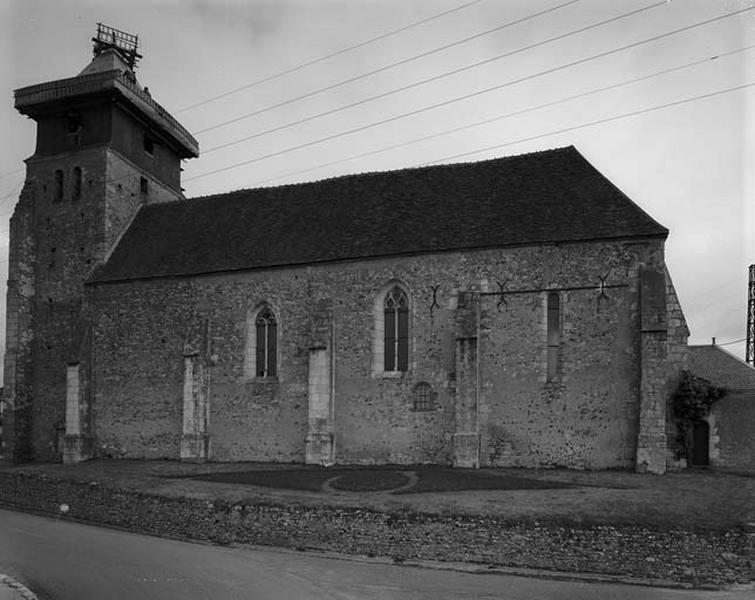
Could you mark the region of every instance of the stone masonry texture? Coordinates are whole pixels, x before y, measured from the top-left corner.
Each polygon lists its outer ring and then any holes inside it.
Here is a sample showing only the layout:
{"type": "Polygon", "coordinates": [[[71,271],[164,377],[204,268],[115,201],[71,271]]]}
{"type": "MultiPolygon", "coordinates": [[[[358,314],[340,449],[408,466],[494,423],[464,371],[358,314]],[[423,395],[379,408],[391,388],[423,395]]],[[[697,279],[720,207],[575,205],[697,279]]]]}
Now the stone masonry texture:
{"type": "Polygon", "coordinates": [[[631,467],[636,452],[641,350],[637,291],[639,266],[662,256],[662,241],[564,244],[404,257],[247,272],[88,285],[86,297],[92,320],[93,431],[99,456],[142,458],[178,458],[182,421],[183,349],[187,343],[208,344],[212,355],[209,423],[210,459],[303,462],[308,424],[308,371],[311,322],[320,302],[332,303],[335,461],[339,463],[451,463],[453,436],[473,428],[480,439],[480,464],[494,466],[558,465],[579,468],[631,467]],[[410,370],[399,376],[373,372],[374,297],[391,281],[399,282],[410,296],[410,370]],[[456,409],[457,385],[454,356],[458,325],[456,317],[459,299],[480,303],[475,403],[468,402],[461,416],[456,409]],[[243,364],[251,313],[264,303],[273,308],[278,324],[278,377],[262,380],[245,376],[243,364]],[[562,326],[558,380],[546,381],[545,294],[550,290],[561,294],[562,326]],[[419,382],[429,383],[437,397],[434,411],[413,411],[412,390],[419,382]],[[598,298],[599,276],[607,275],[605,297],[598,298]],[[504,297],[493,293],[506,280],[504,297]]]}
{"type": "MultiPolygon", "coordinates": [[[[6,367],[7,387],[13,396],[17,427],[26,428],[27,434],[15,436],[20,443],[10,453],[18,459],[31,458],[46,460],[61,457],[65,422],[65,382],[66,364],[83,362],[82,373],[88,373],[88,310],[83,301],[83,284],[97,264],[101,263],[140,203],[177,199],[174,192],[154,182],[150,198],[145,198],[139,191],[139,175],[127,159],[110,150],[96,148],[68,154],[29,160],[25,187],[13,217],[14,227],[8,297],[10,320],[8,334],[10,361],[6,367]],[[54,197],[54,173],[59,170],[64,173],[63,197],[58,202],[54,197]],[[76,198],[70,179],[74,168],[82,169],[82,193],[76,198]],[[32,400],[23,400],[23,389],[32,400]]],[[[90,416],[83,414],[81,419],[87,423],[90,416]]]]}
{"type": "Polygon", "coordinates": [[[739,471],[755,472],[755,434],[755,393],[751,392],[731,391],[712,406],[712,425],[712,450],[717,453],[713,465],[739,471]]]}

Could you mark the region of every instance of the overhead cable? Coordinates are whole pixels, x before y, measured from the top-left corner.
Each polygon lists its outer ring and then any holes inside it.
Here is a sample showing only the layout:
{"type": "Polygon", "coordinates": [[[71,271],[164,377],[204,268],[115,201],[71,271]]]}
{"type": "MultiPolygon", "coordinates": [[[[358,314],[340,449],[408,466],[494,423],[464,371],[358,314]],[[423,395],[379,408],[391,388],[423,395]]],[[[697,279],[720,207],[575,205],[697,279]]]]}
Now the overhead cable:
{"type": "Polygon", "coordinates": [[[465,130],[533,112],[599,93],[611,90],[696,66],[755,48],[755,44],[695,61],[610,85],[569,96],[553,101],[500,115],[409,140],[318,165],[253,182],[252,186],[264,183],[268,183],[282,179],[295,176],[350,161],[397,149],[465,130]]]}
{"type": "Polygon", "coordinates": [[[607,123],[664,109],[729,93],[755,86],[755,82],[752,82],[728,88],[721,90],[655,106],[611,117],[600,119],[574,126],[568,127],[538,135],[530,136],[501,144],[497,144],[462,153],[451,155],[422,164],[425,165],[430,165],[449,160],[455,160],[459,158],[524,142],[560,134],[584,128],[607,123]]]}
{"type": "Polygon", "coordinates": [[[10,176],[23,171],[25,169],[21,168],[19,168],[12,171],[2,174],[0,174],[0,179],[10,176]]]}
{"type": "MultiPolygon", "coordinates": [[[[532,44],[459,68],[366,98],[276,127],[207,149],[202,153],[205,155],[211,152],[257,138],[326,116],[333,114],[427,84],[468,70],[495,61],[559,40],[588,31],[615,21],[629,17],[641,12],[667,4],[664,0],[655,4],[639,9],[605,20],[532,44]]],[[[523,81],[541,75],[537,74],[480,91],[461,98],[471,97],[523,81]]],[[[545,74],[553,71],[549,70],[540,74],[545,74]]]]}
{"type": "Polygon", "coordinates": [[[176,114],[198,107],[267,82],[335,57],[365,46],[437,19],[462,10],[483,1],[484,0],[474,0],[459,6],[431,16],[348,47],[292,67],[242,86],[233,89],[218,95],[179,109],[176,114]]]}
{"type": "MultiPolygon", "coordinates": [[[[510,142],[490,146],[467,152],[445,157],[425,163],[419,166],[429,165],[437,163],[512,145],[596,125],[618,120],[707,98],[755,86],[753,82],[746,84],[661,105],[598,120],[537,135],[518,139],[510,142]]],[[[287,149],[210,171],[187,179],[189,181],[215,174],[280,155],[295,149],[306,147],[323,140],[313,142],[287,149]]]]}
{"type": "Polygon", "coordinates": [[[482,37],[560,9],[580,1],[581,0],[569,0],[569,1],[551,8],[541,11],[482,32],[456,41],[367,72],[283,101],[239,116],[193,132],[194,135],[199,135],[258,115],[331,90],[368,77],[420,59],[482,37]]]}
{"type": "Polygon", "coordinates": [[[723,343],[716,343],[713,345],[718,346],[725,346],[743,342],[744,340],[745,342],[747,338],[742,338],[740,339],[723,343]]]}
{"type": "Polygon", "coordinates": [[[185,179],[189,181],[257,162],[338,138],[429,111],[461,101],[552,73],[623,51],[708,24],[755,8],[751,7],[730,13],[662,34],[612,50],[601,53],[527,76],[506,82],[428,106],[337,133],[271,153],[266,154],[217,169],[185,179]]]}

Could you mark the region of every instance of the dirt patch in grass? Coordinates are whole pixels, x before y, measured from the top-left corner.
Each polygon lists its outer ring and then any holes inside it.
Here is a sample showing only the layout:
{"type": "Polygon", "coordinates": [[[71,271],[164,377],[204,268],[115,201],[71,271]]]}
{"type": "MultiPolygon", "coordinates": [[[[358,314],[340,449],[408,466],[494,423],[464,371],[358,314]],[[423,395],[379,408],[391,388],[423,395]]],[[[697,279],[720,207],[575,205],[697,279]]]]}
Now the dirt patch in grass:
{"type": "Polygon", "coordinates": [[[188,475],[183,475],[178,478],[190,478],[194,480],[226,484],[247,485],[286,490],[297,490],[315,492],[321,492],[325,483],[330,481],[330,487],[334,490],[366,493],[390,491],[408,484],[411,480],[399,470],[382,469],[350,469],[313,468],[309,469],[288,469],[279,471],[265,470],[243,471],[235,471],[188,475]]]}
{"type": "Polygon", "coordinates": [[[330,484],[332,488],[342,491],[363,492],[374,492],[394,490],[410,483],[410,479],[404,473],[397,471],[355,471],[336,477],[330,484]]]}
{"type": "Polygon", "coordinates": [[[374,492],[389,492],[397,494],[416,494],[442,492],[458,492],[478,490],[550,490],[578,487],[570,483],[499,474],[476,470],[443,468],[393,469],[352,469],[316,468],[312,469],[288,469],[280,471],[263,470],[255,471],[223,472],[184,476],[203,481],[228,484],[250,485],[271,488],[320,492],[327,481],[333,490],[367,493],[374,492]],[[410,486],[412,473],[416,478],[416,483],[410,486]]]}
{"type": "Polygon", "coordinates": [[[533,479],[515,476],[495,474],[483,471],[462,469],[424,469],[416,472],[418,477],[417,483],[410,488],[396,492],[396,494],[411,494],[476,490],[536,490],[563,489],[575,487],[571,484],[554,481],[533,479]]]}
{"type": "Polygon", "coordinates": [[[197,480],[218,483],[248,485],[271,488],[320,492],[324,483],[334,475],[330,472],[323,470],[287,470],[281,471],[262,470],[258,471],[220,472],[189,476],[197,480]]]}

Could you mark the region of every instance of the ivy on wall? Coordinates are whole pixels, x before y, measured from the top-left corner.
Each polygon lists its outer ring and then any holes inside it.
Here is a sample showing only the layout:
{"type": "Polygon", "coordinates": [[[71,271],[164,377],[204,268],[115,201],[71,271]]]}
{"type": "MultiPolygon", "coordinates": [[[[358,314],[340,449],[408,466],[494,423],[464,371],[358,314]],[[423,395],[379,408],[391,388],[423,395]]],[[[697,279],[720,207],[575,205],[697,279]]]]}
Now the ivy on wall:
{"type": "Polygon", "coordinates": [[[728,392],[725,388],[713,385],[709,380],[693,375],[689,370],[683,370],[677,387],[671,397],[671,403],[672,415],[677,425],[677,435],[675,439],[675,450],[678,458],[687,458],[688,454],[693,424],[697,421],[705,419],[709,414],[713,404],[728,392]]]}

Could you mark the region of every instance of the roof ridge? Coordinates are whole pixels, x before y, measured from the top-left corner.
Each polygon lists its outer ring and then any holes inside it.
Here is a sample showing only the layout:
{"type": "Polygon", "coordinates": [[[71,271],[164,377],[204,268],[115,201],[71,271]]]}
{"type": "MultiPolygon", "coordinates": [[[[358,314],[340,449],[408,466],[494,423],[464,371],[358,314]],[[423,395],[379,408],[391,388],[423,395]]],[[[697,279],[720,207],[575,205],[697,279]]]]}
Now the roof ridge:
{"type": "Polygon", "coordinates": [[[335,181],[388,174],[408,173],[422,171],[444,170],[471,165],[477,165],[481,166],[495,162],[504,162],[538,155],[553,154],[572,150],[590,165],[574,145],[564,146],[510,155],[501,156],[478,161],[469,161],[428,165],[390,169],[349,173],[306,181],[259,187],[241,188],[234,190],[189,198],[186,200],[191,201],[246,192],[300,187],[335,181]]]}
{"type": "Polygon", "coordinates": [[[751,365],[727,349],[719,345],[715,344],[704,344],[694,345],[688,344],[688,348],[707,348],[719,350],[727,356],[733,359],[742,365],[755,372],[755,367],[751,365]]]}
{"type": "Polygon", "coordinates": [[[306,183],[244,190],[146,206],[132,223],[96,278],[100,281],[146,278],[278,267],[380,257],[403,256],[573,242],[592,242],[622,239],[664,239],[669,233],[607,180],[574,146],[479,161],[349,175],[306,183]]]}

